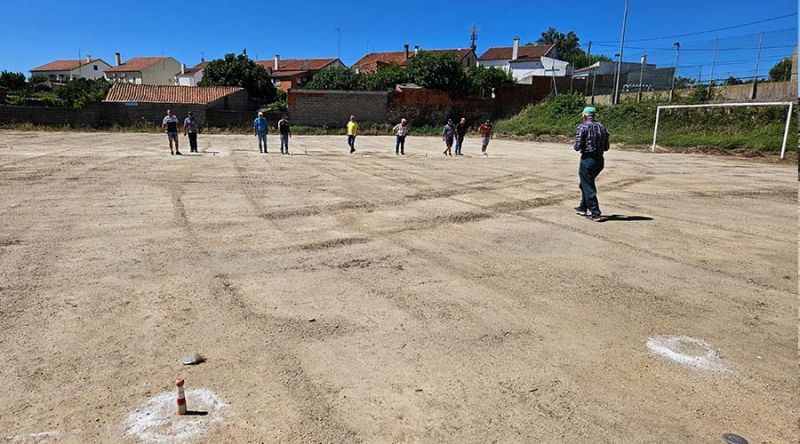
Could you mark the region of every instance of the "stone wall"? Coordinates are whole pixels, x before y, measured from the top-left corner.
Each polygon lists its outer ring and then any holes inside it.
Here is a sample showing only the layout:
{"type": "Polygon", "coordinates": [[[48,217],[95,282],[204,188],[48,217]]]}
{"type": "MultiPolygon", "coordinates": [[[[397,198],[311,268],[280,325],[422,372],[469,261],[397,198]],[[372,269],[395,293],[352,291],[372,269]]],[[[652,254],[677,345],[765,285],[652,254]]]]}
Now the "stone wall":
{"type": "Polygon", "coordinates": [[[293,89],[288,92],[288,100],[289,110],[293,123],[299,125],[339,127],[346,125],[350,115],[356,115],[358,122],[384,123],[388,121],[387,111],[389,98],[389,92],[353,91],[316,90],[293,89]]]}

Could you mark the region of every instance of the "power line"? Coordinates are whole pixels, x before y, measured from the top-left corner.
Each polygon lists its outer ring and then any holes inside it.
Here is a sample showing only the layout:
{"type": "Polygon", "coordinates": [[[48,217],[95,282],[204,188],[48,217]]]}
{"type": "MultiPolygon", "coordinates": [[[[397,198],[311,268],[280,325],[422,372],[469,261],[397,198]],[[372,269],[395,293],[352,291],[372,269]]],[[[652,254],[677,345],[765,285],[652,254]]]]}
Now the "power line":
{"type": "MultiPolygon", "coordinates": [[[[773,21],[796,16],[799,14],[795,12],[780,16],[768,18],[756,21],[707,30],[688,33],[670,35],[668,36],[654,37],[634,39],[629,39],[628,42],[639,42],[659,40],[679,38],[683,37],[706,34],[711,33],[740,28],[773,21]]],[[[602,41],[602,43],[619,43],[619,41],[602,41]]]]}
{"type": "MultiPolygon", "coordinates": [[[[628,46],[627,49],[638,49],[652,51],[675,51],[675,48],[662,48],[642,47],[628,46]]],[[[716,51],[735,51],[754,50],[758,50],[758,47],[741,47],[739,48],[717,48],[716,51]]],[[[798,45],[790,45],[765,46],[760,49],[778,49],[793,48],[798,45]]],[[[683,48],[682,46],[681,51],[715,51],[715,48],[683,48]]],[[[616,45],[604,44],[595,44],[596,46],[616,48],[616,45]]]]}

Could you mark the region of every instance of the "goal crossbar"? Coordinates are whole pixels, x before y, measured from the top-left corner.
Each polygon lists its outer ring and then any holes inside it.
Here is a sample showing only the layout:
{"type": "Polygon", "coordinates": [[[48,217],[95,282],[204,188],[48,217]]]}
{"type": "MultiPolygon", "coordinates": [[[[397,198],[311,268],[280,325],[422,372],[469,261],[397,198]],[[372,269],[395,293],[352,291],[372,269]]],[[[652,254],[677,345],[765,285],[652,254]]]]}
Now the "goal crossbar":
{"type": "Polygon", "coordinates": [[[665,109],[692,108],[730,107],[759,106],[788,106],[788,110],[787,115],[781,152],[781,159],[785,158],[786,149],[791,121],[794,102],[751,102],[749,103],[731,103],[709,104],[681,105],[665,105],[657,107],[653,141],[651,151],[655,153],[660,115],[660,110],[665,109]]]}

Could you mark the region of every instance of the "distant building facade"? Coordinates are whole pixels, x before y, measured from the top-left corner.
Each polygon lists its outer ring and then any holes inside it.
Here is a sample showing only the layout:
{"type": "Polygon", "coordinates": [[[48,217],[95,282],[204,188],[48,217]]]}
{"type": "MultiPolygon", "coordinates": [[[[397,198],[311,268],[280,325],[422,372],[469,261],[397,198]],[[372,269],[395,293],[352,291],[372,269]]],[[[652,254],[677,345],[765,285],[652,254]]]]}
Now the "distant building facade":
{"type": "Polygon", "coordinates": [[[92,79],[103,78],[105,71],[111,68],[111,65],[101,59],[88,56],[82,60],[57,60],[30,70],[31,75],[42,75],[46,77],[52,82],[64,82],[73,79],[81,78],[92,79]]]}
{"type": "Polygon", "coordinates": [[[192,87],[197,86],[202,79],[205,67],[209,64],[202,59],[201,62],[193,67],[187,69],[185,65],[181,65],[181,71],[175,74],[176,86],[188,86],[192,87]]]}
{"type": "Polygon", "coordinates": [[[281,59],[280,55],[276,55],[273,60],[263,60],[255,62],[264,67],[270,75],[276,88],[286,91],[296,88],[302,88],[312,79],[315,74],[325,69],[333,67],[346,67],[338,58],[302,59],[281,59]]]}
{"type": "Polygon", "coordinates": [[[180,71],[182,66],[178,61],[171,57],[138,57],[127,60],[125,63],[121,63],[120,53],[116,53],[116,66],[107,69],[104,73],[105,78],[110,81],[116,83],[123,83],[141,85],[176,85],[175,73],[180,71]]]}
{"type": "Polygon", "coordinates": [[[558,52],[554,45],[520,45],[519,38],[515,38],[511,47],[492,47],[485,51],[478,59],[478,64],[482,66],[500,68],[512,74],[517,83],[532,83],[531,77],[563,77],[568,75],[569,63],[558,59],[558,52]]]}
{"type": "Polygon", "coordinates": [[[434,53],[442,53],[453,54],[462,65],[464,69],[477,65],[477,57],[473,49],[469,48],[463,49],[440,49],[422,50],[417,46],[412,53],[408,44],[405,44],[403,51],[389,52],[382,52],[368,53],[351,66],[357,72],[363,74],[370,74],[376,72],[380,66],[385,65],[395,64],[402,67],[408,66],[411,59],[422,51],[434,53]]]}

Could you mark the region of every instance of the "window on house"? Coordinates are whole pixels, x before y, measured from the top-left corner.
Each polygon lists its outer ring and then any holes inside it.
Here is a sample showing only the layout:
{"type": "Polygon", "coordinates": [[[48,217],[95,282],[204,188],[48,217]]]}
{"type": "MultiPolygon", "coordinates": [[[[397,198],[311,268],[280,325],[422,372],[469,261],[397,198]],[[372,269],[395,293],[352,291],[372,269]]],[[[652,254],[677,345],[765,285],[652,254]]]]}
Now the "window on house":
{"type": "Polygon", "coordinates": [[[94,71],[98,71],[98,67],[97,65],[93,65],[93,69],[94,71]]]}

